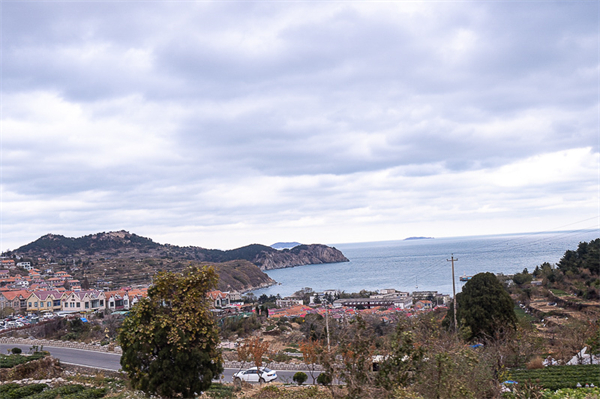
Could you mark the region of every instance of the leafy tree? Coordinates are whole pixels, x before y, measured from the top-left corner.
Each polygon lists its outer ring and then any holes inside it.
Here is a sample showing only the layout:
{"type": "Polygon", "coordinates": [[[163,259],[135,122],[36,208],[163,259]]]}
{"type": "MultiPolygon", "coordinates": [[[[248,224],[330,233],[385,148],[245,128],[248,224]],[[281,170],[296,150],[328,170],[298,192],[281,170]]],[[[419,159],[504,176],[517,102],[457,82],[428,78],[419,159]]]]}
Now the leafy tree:
{"type": "Polygon", "coordinates": [[[578,273],[581,268],[588,269],[592,275],[600,275],[600,238],[599,238],[588,242],[590,243],[582,242],[580,243],[576,251],[568,250],[561,259],[557,266],[559,270],[566,274],[567,271],[578,273]]]}
{"type": "Polygon", "coordinates": [[[303,372],[296,372],[293,376],[292,380],[298,384],[298,385],[302,385],[308,378],[308,376],[303,372]]]}
{"type": "Polygon", "coordinates": [[[4,318],[9,316],[10,315],[15,313],[15,310],[11,307],[6,307],[1,310],[0,311],[0,317],[2,317],[4,318]]]}
{"type": "MultiPolygon", "coordinates": [[[[468,281],[463,288],[462,293],[457,294],[458,307],[457,318],[463,329],[470,330],[467,339],[480,338],[494,338],[509,330],[515,330],[517,321],[512,299],[494,274],[487,272],[477,274],[468,281]]],[[[449,312],[446,318],[453,315],[449,312]]]]}
{"type": "Polygon", "coordinates": [[[323,385],[327,385],[331,384],[332,380],[332,378],[330,374],[323,372],[317,377],[317,383],[323,385]]]}
{"type": "Polygon", "coordinates": [[[218,349],[219,340],[217,326],[211,313],[207,292],[217,285],[218,276],[212,267],[190,267],[182,273],[159,272],[155,277],[154,284],[148,291],[148,297],[139,301],[124,321],[117,338],[123,350],[121,361],[122,369],[127,373],[134,388],[156,396],[190,398],[210,387],[212,379],[223,371],[221,352],[218,349]]]}
{"type": "MultiPolygon", "coordinates": [[[[513,280],[517,285],[521,285],[529,283],[533,280],[533,276],[537,273],[535,271],[533,275],[528,273],[528,272],[527,268],[525,268],[522,273],[518,273],[514,275],[513,280]]],[[[537,272],[540,269],[536,269],[537,272]]]]}
{"type": "Polygon", "coordinates": [[[377,384],[388,390],[393,390],[394,387],[405,387],[412,383],[422,364],[424,353],[424,347],[416,345],[413,331],[411,331],[406,321],[401,320],[396,327],[396,331],[391,338],[391,347],[388,355],[384,356],[380,365],[377,377],[377,384]]]}

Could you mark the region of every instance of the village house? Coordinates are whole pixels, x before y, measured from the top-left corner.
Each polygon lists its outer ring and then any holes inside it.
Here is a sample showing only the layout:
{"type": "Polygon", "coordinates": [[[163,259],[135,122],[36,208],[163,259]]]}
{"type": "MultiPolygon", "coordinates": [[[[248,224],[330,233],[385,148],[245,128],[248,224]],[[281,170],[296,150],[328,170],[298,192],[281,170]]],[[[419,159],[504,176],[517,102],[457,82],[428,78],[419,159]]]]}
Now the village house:
{"type": "Polygon", "coordinates": [[[4,287],[14,285],[14,284],[16,280],[14,277],[0,277],[0,287],[4,287]]]}
{"type": "Polygon", "coordinates": [[[25,290],[18,290],[16,291],[3,291],[0,295],[0,309],[12,308],[15,313],[25,313],[27,309],[27,299],[31,293],[25,290]]]}
{"type": "Polygon", "coordinates": [[[399,296],[394,299],[394,308],[398,308],[403,310],[411,308],[413,304],[413,298],[409,296],[403,297],[405,296],[399,296]]]}
{"type": "Polygon", "coordinates": [[[27,312],[42,312],[49,311],[53,312],[58,311],[62,309],[62,300],[64,293],[52,290],[47,290],[43,291],[35,291],[31,293],[27,300],[27,312]]]}
{"type": "Polygon", "coordinates": [[[28,271],[32,269],[33,267],[30,262],[19,262],[15,264],[17,265],[15,266],[20,267],[28,271]]]}
{"type": "Polygon", "coordinates": [[[236,291],[230,291],[225,293],[228,295],[230,303],[237,302],[241,302],[242,300],[242,294],[236,291]]]}
{"type": "Polygon", "coordinates": [[[287,298],[281,299],[277,299],[276,302],[276,306],[280,308],[289,308],[298,305],[303,305],[303,303],[302,299],[286,297],[287,298]]]}
{"type": "Polygon", "coordinates": [[[136,303],[140,301],[143,298],[147,297],[147,288],[142,288],[144,289],[132,289],[127,291],[127,295],[129,299],[129,308],[130,308],[134,307],[136,303]]]}
{"type": "Polygon", "coordinates": [[[380,307],[392,307],[404,309],[412,304],[412,298],[396,297],[391,298],[387,297],[385,298],[352,298],[335,300],[333,304],[333,308],[350,307],[358,309],[368,309],[380,307]]]}
{"type": "Polygon", "coordinates": [[[433,302],[429,300],[418,300],[414,305],[414,309],[417,310],[428,310],[433,308],[433,302]]]}
{"type": "Polygon", "coordinates": [[[67,293],[64,297],[62,305],[62,311],[83,311],[85,312],[90,311],[103,310],[106,308],[105,301],[105,295],[103,291],[90,290],[88,291],[75,291],[67,293]]]}
{"type": "Polygon", "coordinates": [[[112,311],[130,310],[129,301],[129,296],[127,291],[109,291],[105,292],[106,302],[106,308],[112,311]]]}
{"type": "Polygon", "coordinates": [[[65,271],[59,271],[55,273],[54,272],[54,276],[61,279],[65,280],[72,277],[65,271]]]}
{"type": "Polygon", "coordinates": [[[207,296],[212,300],[214,308],[220,308],[226,306],[230,304],[230,302],[229,298],[227,294],[218,290],[214,290],[207,293],[207,296]]]}
{"type": "Polygon", "coordinates": [[[407,298],[411,295],[407,292],[404,292],[398,291],[395,289],[382,289],[378,291],[378,294],[372,295],[371,294],[370,298],[396,298],[400,297],[403,298],[407,298]]]}

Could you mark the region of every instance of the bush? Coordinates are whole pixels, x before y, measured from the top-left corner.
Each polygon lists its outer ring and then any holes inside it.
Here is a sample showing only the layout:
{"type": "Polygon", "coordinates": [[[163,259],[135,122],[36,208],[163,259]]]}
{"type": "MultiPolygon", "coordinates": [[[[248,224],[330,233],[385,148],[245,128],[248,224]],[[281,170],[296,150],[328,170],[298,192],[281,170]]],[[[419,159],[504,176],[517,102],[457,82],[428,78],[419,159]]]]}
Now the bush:
{"type": "Polygon", "coordinates": [[[321,373],[317,378],[317,383],[323,385],[327,385],[331,384],[332,380],[332,376],[326,373],[321,373]]]}
{"type": "Polygon", "coordinates": [[[11,349],[11,352],[14,354],[21,354],[22,352],[21,348],[15,347],[11,349]]]}
{"type": "Polygon", "coordinates": [[[43,391],[43,390],[49,386],[45,384],[33,384],[17,388],[8,392],[6,397],[15,399],[28,397],[43,391]]]}
{"type": "Polygon", "coordinates": [[[303,372],[296,372],[293,377],[293,381],[297,383],[298,385],[302,385],[308,378],[307,374],[306,374],[303,372]]]}
{"type": "Polygon", "coordinates": [[[543,360],[541,357],[537,356],[536,356],[527,363],[526,366],[527,369],[543,369],[544,367],[543,360]]]}

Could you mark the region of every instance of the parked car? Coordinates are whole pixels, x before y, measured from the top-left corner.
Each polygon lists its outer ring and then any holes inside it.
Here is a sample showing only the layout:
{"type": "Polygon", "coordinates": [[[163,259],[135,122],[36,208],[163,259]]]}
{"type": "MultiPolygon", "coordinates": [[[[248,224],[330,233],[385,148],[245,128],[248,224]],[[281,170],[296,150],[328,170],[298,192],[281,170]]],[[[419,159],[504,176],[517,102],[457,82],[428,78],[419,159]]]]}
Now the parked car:
{"type": "Polygon", "coordinates": [[[275,371],[270,369],[266,367],[260,367],[258,370],[256,366],[247,370],[240,371],[234,374],[234,380],[240,380],[250,382],[270,382],[276,379],[277,375],[275,371]]]}

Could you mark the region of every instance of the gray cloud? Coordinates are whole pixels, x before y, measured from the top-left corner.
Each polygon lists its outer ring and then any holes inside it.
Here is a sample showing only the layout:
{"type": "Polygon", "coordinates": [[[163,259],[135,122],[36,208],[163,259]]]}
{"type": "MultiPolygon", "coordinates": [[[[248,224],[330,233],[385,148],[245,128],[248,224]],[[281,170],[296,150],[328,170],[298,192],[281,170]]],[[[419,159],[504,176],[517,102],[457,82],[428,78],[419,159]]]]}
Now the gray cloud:
{"type": "MultiPolygon", "coordinates": [[[[336,232],[332,214],[355,226],[400,223],[411,208],[410,220],[454,220],[465,212],[494,209],[499,218],[531,214],[539,197],[550,198],[551,206],[564,211],[556,220],[595,209],[580,202],[597,183],[594,172],[598,154],[598,27],[596,3],[312,3],[117,3],[11,2],[3,4],[2,25],[3,103],[3,146],[4,230],[12,234],[29,222],[28,237],[54,229],[84,232],[130,227],[151,233],[168,230],[172,237],[189,228],[201,240],[203,225],[221,231],[213,238],[227,240],[227,235],[257,234],[270,242],[285,226],[307,236],[311,225],[324,231],[322,241],[341,242],[346,235],[336,232]],[[569,160],[568,178],[538,166],[548,159],[569,160]],[[529,173],[514,173],[516,167],[531,168],[544,184],[536,185],[533,178],[511,187],[506,181],[529,173]]],[[[367,240],[374,235],[367,229],[351,240],[367,240]]],[[[382,226],[383,238],[395,238],[382,226]]]]}

